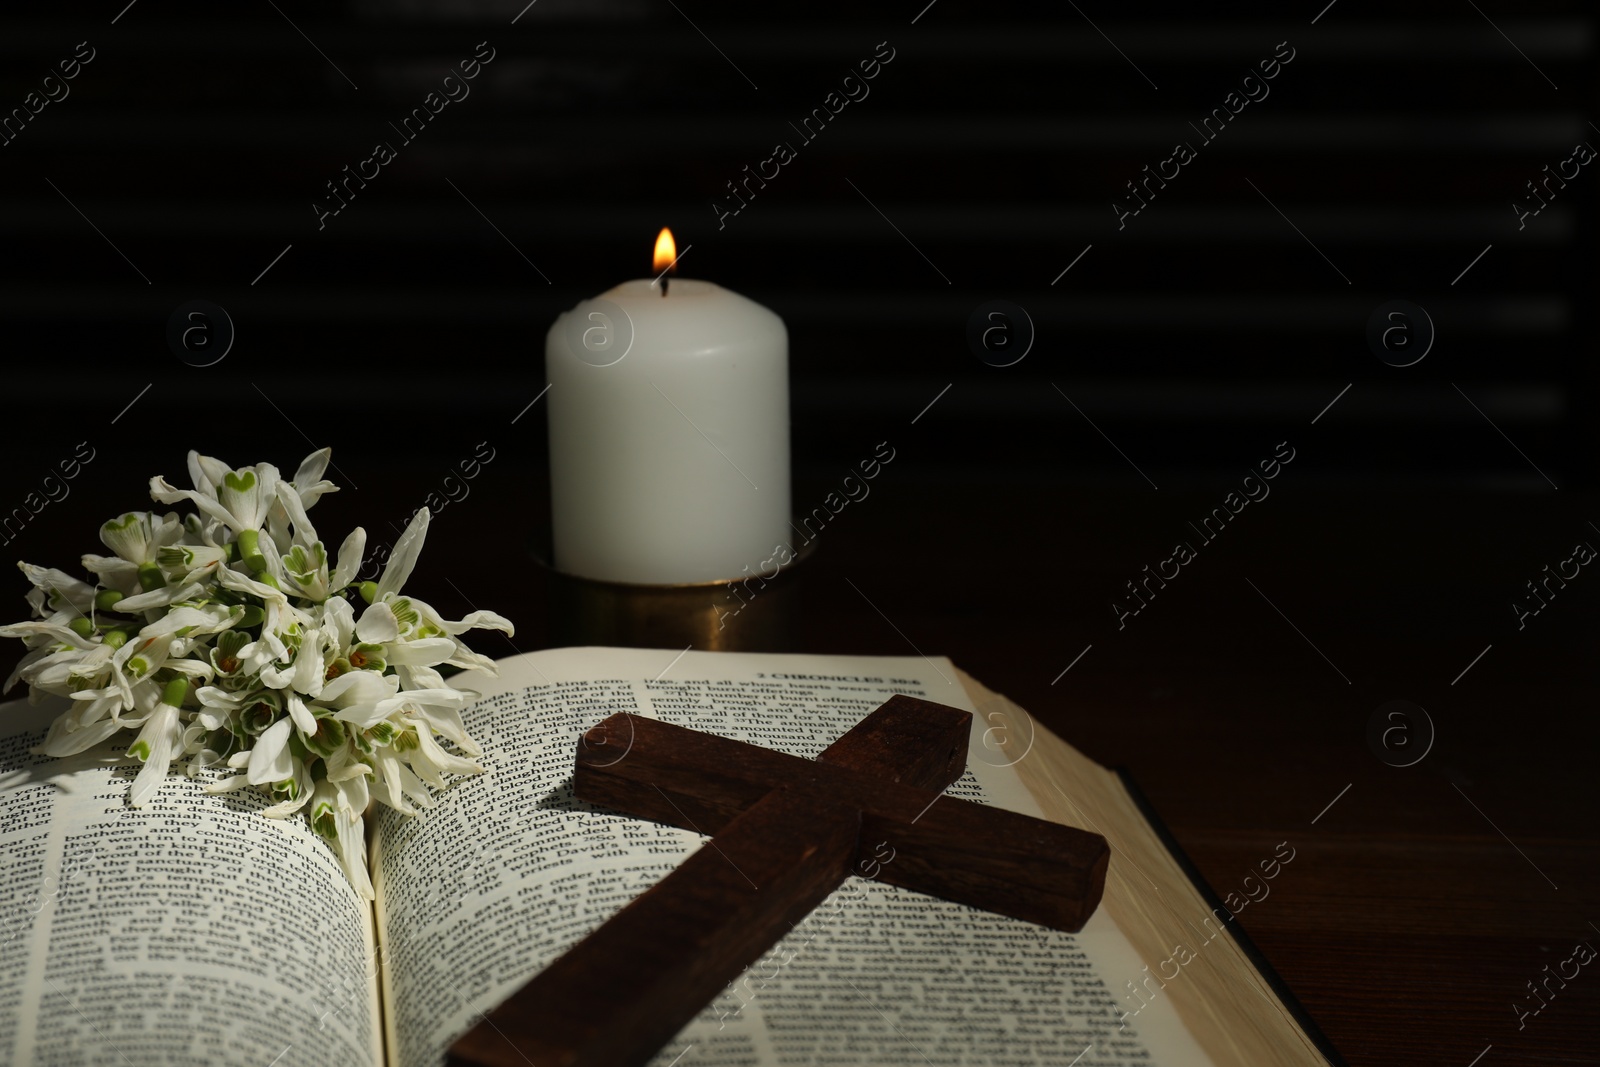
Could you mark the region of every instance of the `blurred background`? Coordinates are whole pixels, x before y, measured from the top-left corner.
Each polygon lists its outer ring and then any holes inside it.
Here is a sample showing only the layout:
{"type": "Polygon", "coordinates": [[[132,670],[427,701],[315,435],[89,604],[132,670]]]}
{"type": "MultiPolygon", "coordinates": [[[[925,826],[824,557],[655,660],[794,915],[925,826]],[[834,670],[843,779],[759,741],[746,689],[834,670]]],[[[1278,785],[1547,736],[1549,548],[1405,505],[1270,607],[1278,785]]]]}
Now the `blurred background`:
{"type": "Polygon", "coordinates": [[[358,486],[403,458],[411,475],[433,480],[490,438],[509,493],[543,468],[541,408],[510,422],[541,390],[543,332],[561,310],[626,278],[647,276],[656,229],[671,225],[685,254],[679,274],[718,281],[776,309],[792,332],[794,454],[799,474],[831,478],[953,386],[915,431],[917,472],[1049,485],[1202,482],[1242,468],[1352,384],[1298,475],[1362,484],[1425,482],[1531,490],[1595,482],[1594,169],[1548,185],[1544,210],[1529,189],[1600,134],[1592,125],[1594,14],[1582,3],[1408,5],[1143,4],[1136,19],[1114,6],[939,0],[822,11],[812,5],[660,0],[276,0],[222,13],[202,2],[113,1],[8,12],[0,46],[0,106],[14,109],[86,41],[94,57],[39,114],[12,120],[0,156],[0,217],[10,252],[0,269],[14,450],[0,478],[0,505],[9,507],[82,439],[178,475],[182,450],[148,446],[150,426],[229,417],[207,437],[224,459],[292,464],[313,437],[358,486]],[[979,362],[965,341],[968,315],[992,298],[1024,307],[1037,333],[1026,360],[1004,369],[979,362]],[[1438,334],[1428,358],[1403,369],[1380,362],[1365,341],[1368,316],[1392,299],[1424,307],[1438,334]],[[220,364],[191,368],[168,350],[167,319],[194,298],[225,308],[237,335],[220,364]],[[483,41],[493,60],[408,143],[397,128],[483,41]],[[808,142],[795,129],[859,64],[886,50],[894,57],[808,142]],[[1211,142],[1197,128],[1264,60],[1293,55],[1211,142]],[[782,141],[797,153],[735,216],[714,209],[782,141]],[[1162,167],[1180,141],[1198,152],[1135,216],[1129,184],[1162,167]],[[382,141],[396,154],[339,209],[328,187],[358,169],[382,141]]]}

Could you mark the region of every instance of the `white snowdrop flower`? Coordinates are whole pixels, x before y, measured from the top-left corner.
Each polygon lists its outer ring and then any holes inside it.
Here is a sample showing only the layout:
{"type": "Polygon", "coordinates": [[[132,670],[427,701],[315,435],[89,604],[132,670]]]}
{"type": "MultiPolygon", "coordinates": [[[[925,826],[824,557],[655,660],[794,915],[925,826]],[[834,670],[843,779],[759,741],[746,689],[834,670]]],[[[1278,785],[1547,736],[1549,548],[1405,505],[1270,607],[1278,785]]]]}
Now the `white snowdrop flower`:
{"type": "Polygon", "coordinates": [[[274,818],[304,816],[329,844],[357,891],[371,897],[363,835],[367,806],[375,800],[409,816],[436,803],[432,794],[458,775],[481,773],[481,750],[465,730],[460,711],[476,694],[454,687],[442,673],[453,668],[494,670],[492,661],[470,650],[459,635],[474,628],[513,633],[509,619],[485,610],[453,622],[402,589],[416,565],[431,516],[426,507],[414,514],[377,582],[358,582],[367,534],[357,526],[331,557],[308,513],[336,485],[326,479],[330,450],[311,452],[288,480],[269,462],[240,467],[191,451],[186,460],[191,489],[178,489],[160,475],[150,480],[151,499],[163,504],[192,504],[195,512],[128,511],[101,525],[98,536],[109,555],[83,554],[88,583],[56,569],[22,563],[32,619],[0,627],[0,636],[23,640],[27,649],[4,688],[26,682],[31,702],[65,697],[69,708],[57,716],[35,751],[56,757],[82,753],[127,731],[135,731],[127,752],[143,763],[128,793],[129,804],[144,806],[156,794],[175,762],[209,794],[254,787],[271,798],[260,814],[274,818]]]}

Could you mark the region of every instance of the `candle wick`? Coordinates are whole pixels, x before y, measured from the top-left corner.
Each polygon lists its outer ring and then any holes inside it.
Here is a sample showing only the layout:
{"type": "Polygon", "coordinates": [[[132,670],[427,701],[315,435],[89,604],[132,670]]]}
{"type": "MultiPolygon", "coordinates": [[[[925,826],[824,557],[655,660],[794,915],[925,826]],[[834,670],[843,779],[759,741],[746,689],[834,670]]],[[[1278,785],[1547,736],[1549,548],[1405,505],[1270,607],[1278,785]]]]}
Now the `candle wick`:
{"type": "Polygon", "coordinates": [[[663,298],[667,295],[668,289],[668,284],[670,279],[668,275],[663,274],[660,285],[661,294],[663,298]]]}

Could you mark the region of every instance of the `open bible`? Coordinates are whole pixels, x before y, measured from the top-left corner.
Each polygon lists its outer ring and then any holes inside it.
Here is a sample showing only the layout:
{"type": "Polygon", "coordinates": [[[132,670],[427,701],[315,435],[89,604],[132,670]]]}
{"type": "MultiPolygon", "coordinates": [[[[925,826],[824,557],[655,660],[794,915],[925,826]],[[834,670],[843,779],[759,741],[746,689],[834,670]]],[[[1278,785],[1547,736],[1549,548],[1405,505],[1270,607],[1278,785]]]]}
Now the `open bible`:
{"type": "Polygon", "coordinates": [[[575,743],[594,722],[625,711],[809,757],[897,692],[975,712],[967,772],[948,793],[1101,832],[1113,848],[1103,904],[1081,933],[1063,933],[854,877],[733,983],[657,1055],[659,1067],[786,1064],[1315,1065],[1331,1062],[1288,994],[1251,957],[1225,909],[1212,906],[1118,776],[1081,756],[945,660],[571,648],[500,660],[500,676],[455,679],[483,695],[463,716],[488,773],[458,780],[419,818],[382,811],[370,833],[375,905],[354,893],[328,847],[302,821],[261,818],[266,798],[250,792],[213,795],[175,774],[143,810],[126,807],[124,793],[139,764],[113,745],[61,761],[29,754],[51,720],[50,708],[0,707],[0,1062],[45,1064],[436,1065],[485,1014],[700,845],[700,835],[595,809],[572,796],[575,743]]]}

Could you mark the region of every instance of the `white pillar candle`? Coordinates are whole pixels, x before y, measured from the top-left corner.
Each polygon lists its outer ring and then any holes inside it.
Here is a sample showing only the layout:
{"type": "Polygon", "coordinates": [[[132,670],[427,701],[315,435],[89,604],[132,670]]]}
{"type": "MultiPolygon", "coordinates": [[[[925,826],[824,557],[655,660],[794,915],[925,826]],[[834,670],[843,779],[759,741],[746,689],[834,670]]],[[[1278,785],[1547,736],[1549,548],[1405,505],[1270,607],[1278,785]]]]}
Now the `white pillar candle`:
{"type": "Polygon", "coordinates": [[[677,584],[749,577],[789,538],[790,502],[787,330],[775,312],[705,280],[672,279],[665,292],[651,279],[627,281],[560,316],[546,335],[554,562],[562,572],[599,580],[647,584],[677,584]]]}

